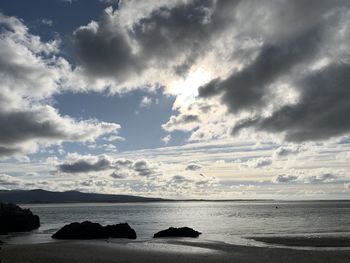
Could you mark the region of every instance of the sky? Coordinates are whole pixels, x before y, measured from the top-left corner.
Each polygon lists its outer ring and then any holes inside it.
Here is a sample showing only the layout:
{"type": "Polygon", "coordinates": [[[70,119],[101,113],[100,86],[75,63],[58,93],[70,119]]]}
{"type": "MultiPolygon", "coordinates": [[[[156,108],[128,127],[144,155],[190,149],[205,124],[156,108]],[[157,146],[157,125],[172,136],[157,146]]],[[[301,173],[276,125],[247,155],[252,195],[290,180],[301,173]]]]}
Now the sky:
{"type": "Polygon", "coordinates": [[[179,199],[188,198],[227,199],[350,199],[350,1],[344,0],[201,0],[151,0],[147,1],[125,0],[0,0],[0,190],[23,189],[42,189],[54,191],[76,190],[86,192],[136,195],[179,199]]]}

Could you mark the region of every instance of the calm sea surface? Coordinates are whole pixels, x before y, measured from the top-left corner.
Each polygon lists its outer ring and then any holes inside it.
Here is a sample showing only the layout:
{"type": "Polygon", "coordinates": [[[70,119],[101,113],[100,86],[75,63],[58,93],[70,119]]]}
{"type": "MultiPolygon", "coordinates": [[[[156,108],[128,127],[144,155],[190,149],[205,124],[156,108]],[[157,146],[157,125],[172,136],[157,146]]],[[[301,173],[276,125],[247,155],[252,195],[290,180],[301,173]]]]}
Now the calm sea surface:
{"type": "Polygon", "coordinates": [[[104,224],[115,224],[121,222],[127,222],[136,230],[139,240],[150,240],[154,233],[172,226],[178,227],[189,226],[203,233],[200,237],[201,240],[207,240],[222,241],[232,243],[241,243],[242,237],[256,236],[305,235],[350,236],[350,201],[321,201],[319,202],[183,202],[149,203],[101,204],[61,204],[39,205],[26,205],[21,207],[30,208],[34,213],[40,216],[42,225],[38,230],[27,234],[16,234],[4,240],[10,243],[34,243],[51,241],[50,236],[63,225],[76,221],[81,222],[87,220],[104,224]]]}

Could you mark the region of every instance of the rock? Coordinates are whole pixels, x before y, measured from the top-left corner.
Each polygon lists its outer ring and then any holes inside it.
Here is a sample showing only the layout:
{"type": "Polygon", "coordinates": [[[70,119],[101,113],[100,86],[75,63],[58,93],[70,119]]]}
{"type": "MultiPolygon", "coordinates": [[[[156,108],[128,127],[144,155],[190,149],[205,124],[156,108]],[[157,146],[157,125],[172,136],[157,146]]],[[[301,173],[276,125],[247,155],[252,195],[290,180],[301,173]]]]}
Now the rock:
{"type": "Polygon", "coordinates": [[[135,230],[130,227],[127,223],[119,223],[121,224],[112,225],[108,225],[105,227],[111,238],[123,238],[136,239],[137,237],[135,230]]]}
{"type": "Polygon", "coordinates": [[[169,228],[161,231],[155,234],[154,234],[153,238],[170,237],[189,237],[196,238],[203,233],[193,230],[193,229],[188,227],[184,227],[178,228],[171,227],[169,228]]]}
{"type": "Polygon", "coordinates": [[[80,223],[75,222],[67,225],[66,225],[62,228],[52,235],[52,238],[59,239],[92,239],[105,238],[106,234],[104,230],[104,227],[97,223],[93,223],[88,221],[84,221],[86,222],[80,223]]]}
{"type": "Polygon", "coordinates": [[[25,232],[30,231],[36,229],[40,227],[40,220],[38,216],[33,214],[29,209],[23,209],[18,206],[14,204],[8,204],[0,203],[0,234],[6,234],[10,232],[25,232]]]}
{"type": "Polygon", "coordinates": [[[95,223],[88,221],[84,221],[86,222],[78,223],[76,222],[66,225],[62,228],[52,235],[52,238],[57,239],[90,239],[111,238],[121,238],[136,239],[136,232],[126,223],[119,224],[113,225],[103,226],[97,223],[95,223]]]}

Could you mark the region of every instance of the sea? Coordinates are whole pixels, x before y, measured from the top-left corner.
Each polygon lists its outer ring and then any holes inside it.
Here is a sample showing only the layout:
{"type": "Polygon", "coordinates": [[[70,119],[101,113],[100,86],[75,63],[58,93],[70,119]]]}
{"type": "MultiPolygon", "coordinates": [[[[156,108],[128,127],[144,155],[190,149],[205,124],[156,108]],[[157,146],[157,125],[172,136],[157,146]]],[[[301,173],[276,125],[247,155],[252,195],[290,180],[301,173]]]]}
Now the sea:
{"type": "Polygon", "coordinates": [[[19,233],[13,234],[1,239],[7,243],[18,244],[56,242],[50,236],[66,224],[73,222],[82,222],[87,220],[105,225],[127,222],[136,232],[138,236],[138,241],[152,240],[153,234],[169,227],[191,227],[203,234],[198,238],[203,241],[214,241],[246,245],[253,241],[249,237],[282,236],[324,236],[329,237],[350,236],[350,201],[223,201],[188,201],[184,202],[125,203],[54,204],[30,204],[21,206],[29,209],[40,217],[41,227],[37,230],[27,233],[19,233]]]}

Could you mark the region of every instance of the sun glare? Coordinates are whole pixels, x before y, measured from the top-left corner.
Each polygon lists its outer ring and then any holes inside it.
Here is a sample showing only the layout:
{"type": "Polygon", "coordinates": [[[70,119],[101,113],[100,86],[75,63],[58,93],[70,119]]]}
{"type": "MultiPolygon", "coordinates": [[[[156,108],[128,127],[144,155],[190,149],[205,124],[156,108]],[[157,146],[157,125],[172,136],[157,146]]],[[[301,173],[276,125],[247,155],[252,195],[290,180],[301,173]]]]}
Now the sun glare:
{"type": "Polygon", "coordinates": [[[173,93],[182,98],[181,99],[182,103],[187,104],[191,103],[195,98],[198,94],[198,88],[211,80],[211,75],[209,72],[202,68],[197,68],[194,70],[190,71],[186,77],[185,78],[181,78],[171,83],[171,89],[173,93]]]}

